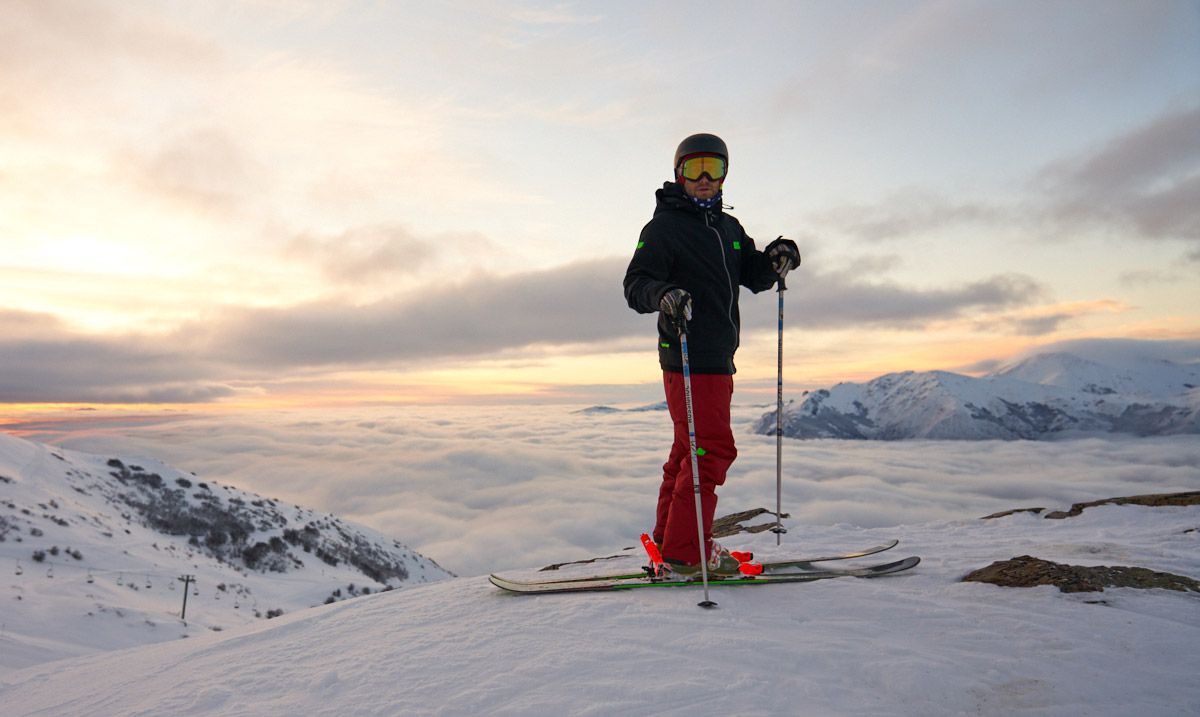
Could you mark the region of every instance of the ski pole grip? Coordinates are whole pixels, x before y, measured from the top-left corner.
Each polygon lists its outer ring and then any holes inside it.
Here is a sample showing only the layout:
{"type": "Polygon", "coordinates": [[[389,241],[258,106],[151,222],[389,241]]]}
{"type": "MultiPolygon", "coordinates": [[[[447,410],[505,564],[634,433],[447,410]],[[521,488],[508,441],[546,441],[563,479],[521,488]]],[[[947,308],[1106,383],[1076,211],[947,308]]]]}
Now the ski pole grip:
{"type": "Polygon", "coordinates": [[[676,330],[676,335],[683,335],[687,333],[688,326],[687,325],[687,319],[682,316],[676,316],[670,318],[676,330]]]}

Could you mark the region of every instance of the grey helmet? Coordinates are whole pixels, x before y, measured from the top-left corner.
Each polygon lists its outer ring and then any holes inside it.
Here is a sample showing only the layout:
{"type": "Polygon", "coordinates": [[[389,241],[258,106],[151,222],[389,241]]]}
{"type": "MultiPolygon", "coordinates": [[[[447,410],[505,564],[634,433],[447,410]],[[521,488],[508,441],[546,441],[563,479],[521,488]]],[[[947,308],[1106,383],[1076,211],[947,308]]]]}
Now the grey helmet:
{"type": "Polygon", "coordinates": [[[674,157],[674,169],[677,171],[684,157],[695,154],[714,154],[723,157],[728,168],[729,156],[727,148],[723,140],[716,135],[704,133],[692,135],[686,138],[679,144],[674,157]]]}

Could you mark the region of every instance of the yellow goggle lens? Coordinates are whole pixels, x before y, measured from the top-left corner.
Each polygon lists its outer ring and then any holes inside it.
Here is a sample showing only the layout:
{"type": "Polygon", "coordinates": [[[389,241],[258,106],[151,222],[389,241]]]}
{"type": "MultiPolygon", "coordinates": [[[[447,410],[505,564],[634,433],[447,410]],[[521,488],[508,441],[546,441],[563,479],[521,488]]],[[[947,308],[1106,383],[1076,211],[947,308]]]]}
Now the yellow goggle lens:
{"type": "Polygon", "coordinates": [[[691,181],[696,181],[706,174],[714,181],[723,180],[726,174],[726,162],[723,158],[716,156],[697,156],[685,159],[681,164],[680,171],[680,176],[691,181]]]}

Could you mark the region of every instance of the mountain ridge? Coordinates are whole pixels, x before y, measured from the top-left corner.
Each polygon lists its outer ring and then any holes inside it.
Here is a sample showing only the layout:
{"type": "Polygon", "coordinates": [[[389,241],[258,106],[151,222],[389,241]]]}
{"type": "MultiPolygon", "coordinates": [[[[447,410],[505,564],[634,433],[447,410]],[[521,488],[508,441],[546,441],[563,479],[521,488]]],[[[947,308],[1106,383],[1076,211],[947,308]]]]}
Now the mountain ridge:
{"type": "MultiPolygon", "coordinates": [[[[881,440],[926,439],[959,440],[1004,439],[1038,440],[1090,433],[1115,433],[1142,436],[1200,433],[1200,364],[1183,364],[1150,356],[1136,356],[1108,361],[1055,350],[1008,363],[979,378],[947,371],[908,371],[885,374],[865,383],[840,383],[830,388],[807,392],[799,405],[790,401],[784,412],[783,435],[795,438],[831,438],[881,440]]],[[[773,434],[776,429],[775,411],[763,414],[753,428],[759,434],[773,434]]]]}

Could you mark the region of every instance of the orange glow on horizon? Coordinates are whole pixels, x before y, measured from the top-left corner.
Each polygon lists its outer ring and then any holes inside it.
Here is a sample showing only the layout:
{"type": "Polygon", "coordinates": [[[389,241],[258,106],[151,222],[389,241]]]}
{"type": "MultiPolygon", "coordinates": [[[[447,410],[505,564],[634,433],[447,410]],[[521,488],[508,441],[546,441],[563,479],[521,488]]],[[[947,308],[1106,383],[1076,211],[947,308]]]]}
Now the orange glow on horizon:
{"type": "MultiPolygon", "coordinates": [[[[418,372],[374,371],[365,370],[333,372],[240,390],[233,396],[206,403],[137,403],[69,402],[0,404],[0,429],[53,414],[56,420],[87,421],[90,415],[230,414],[249,411],[277,411],[380,406],[574,402],[579,404],[613,401],[611,389],[626,387],[626,395],[658,395],[660,372],[655,354],[649,351],[632,353],[543,355],[418,372]]],[[[1121,326],[1122,332],[1096,331],[1050,336],[991,336],[968,332],[931,334],[895,331],[880,333],[813,332],[789,331],[785,336],[784,390],[788,395],[845,382],[864,382],[892,372],[941,370],[980,376],[993,363],[1005,361],[1046,343],[1074,339],[1103,338],[1119,335],[1148,339],[1200,339],[1200,330],[1183,321],[1121,326]]],[[[762,333],[747,338],[737,358],[739,393],[746,398],[774,392],[776,374],[775,335],[762,333]]]]}

